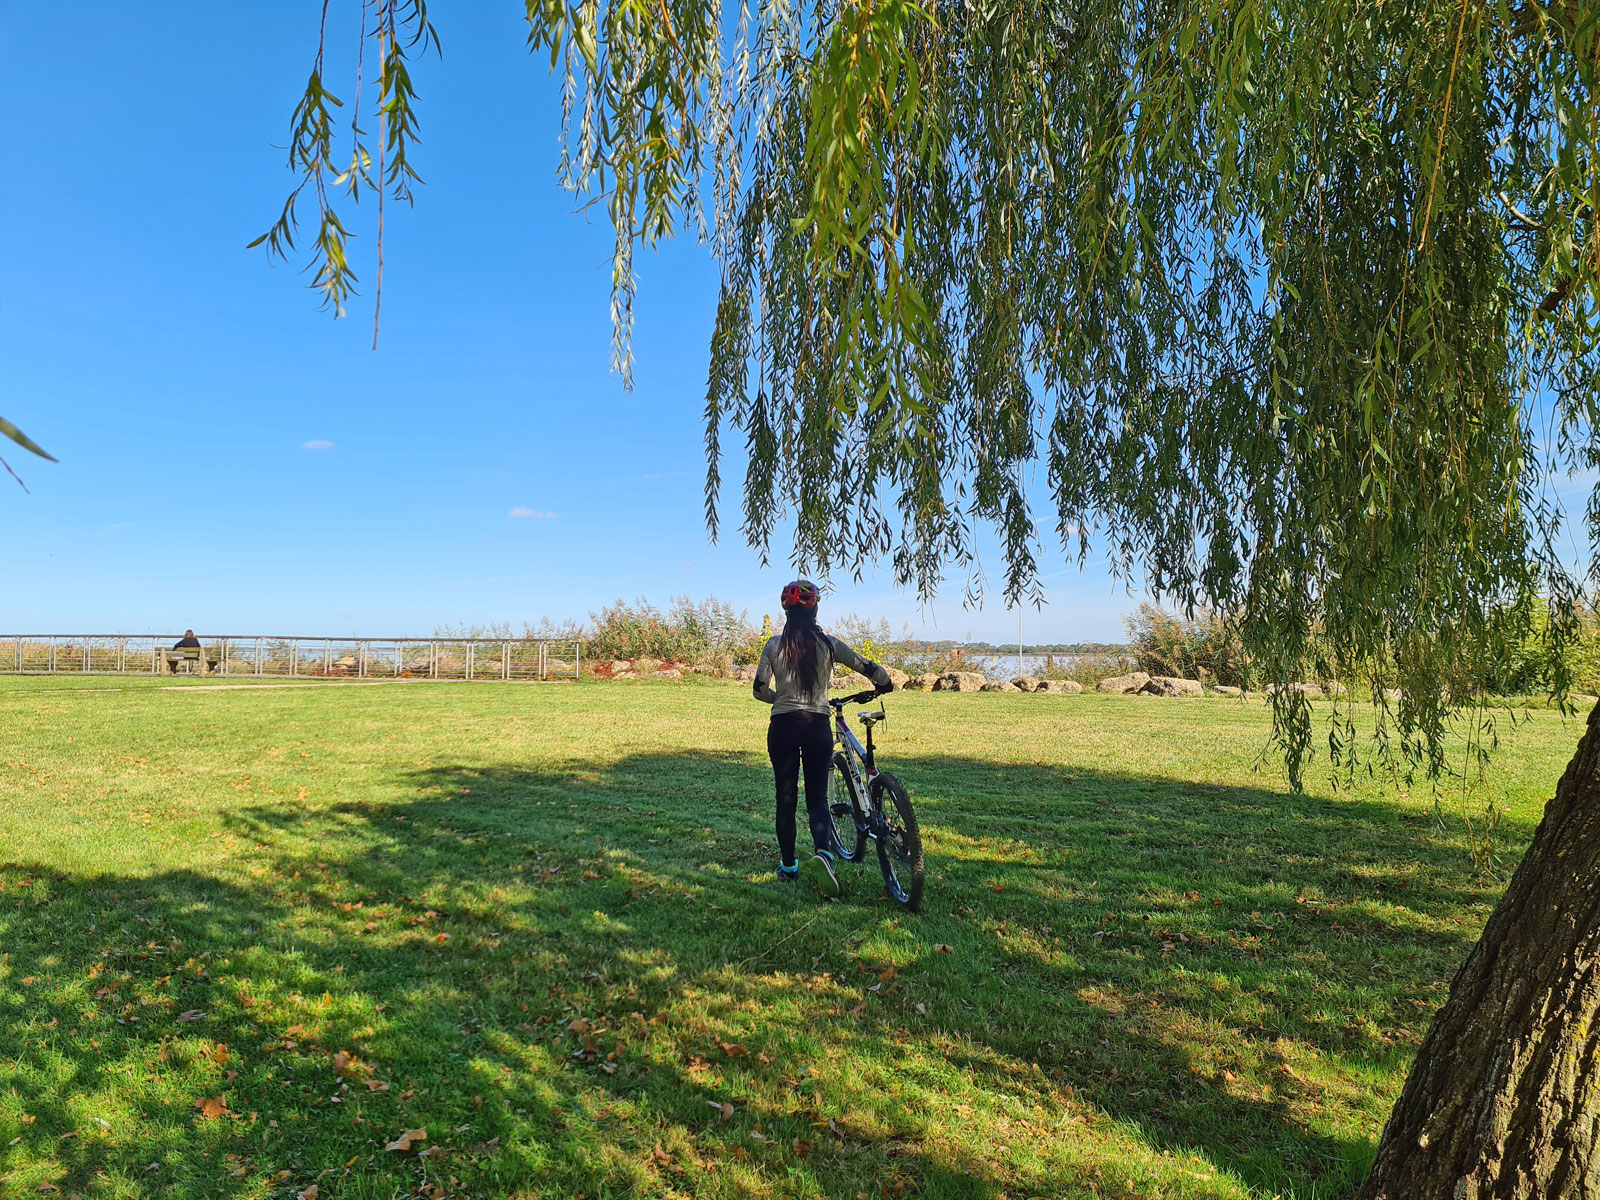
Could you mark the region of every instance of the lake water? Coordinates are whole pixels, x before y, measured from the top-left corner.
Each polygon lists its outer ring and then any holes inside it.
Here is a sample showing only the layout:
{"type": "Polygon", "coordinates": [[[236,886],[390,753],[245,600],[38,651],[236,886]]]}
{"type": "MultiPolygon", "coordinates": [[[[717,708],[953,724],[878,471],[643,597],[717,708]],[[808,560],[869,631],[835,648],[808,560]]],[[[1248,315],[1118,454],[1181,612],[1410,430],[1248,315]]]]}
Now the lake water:
{"type": "MultiPolygon", "coordinates": [[[[1016,655],[969,655],[964,658],[962,669],[982,672],[989,679],[1010,680],[1020,675],[1040,674],[1046,669],[1048,660],[1053,659],[1056,669],[1071,672],[1074,664],[1086,660],[1091,660],[1098,665],[1105,663],[1106,656],[1089,656],[1066,654],[1048,655],[1030,654],[1016,655]]],[[[1133,669],[1131,658],[1128,662],[1128,670],[1133,669]]]]}

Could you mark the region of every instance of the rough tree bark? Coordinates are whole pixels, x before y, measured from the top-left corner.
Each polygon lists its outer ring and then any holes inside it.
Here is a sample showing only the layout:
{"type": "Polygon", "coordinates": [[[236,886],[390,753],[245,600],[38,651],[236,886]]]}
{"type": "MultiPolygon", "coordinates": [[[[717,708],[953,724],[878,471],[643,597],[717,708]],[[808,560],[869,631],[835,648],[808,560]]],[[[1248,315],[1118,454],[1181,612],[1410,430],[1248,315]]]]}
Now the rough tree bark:
{"type": "Polygon", "coordinates": [[[1375,1164],[1361,1192],[1361,1200],[1600,1200],[1600,710],[1598,706],[1522,861],[1480,939],[1452,983],[1448,999],[1433,1023],[1385,1129],[1375,1164]]]}

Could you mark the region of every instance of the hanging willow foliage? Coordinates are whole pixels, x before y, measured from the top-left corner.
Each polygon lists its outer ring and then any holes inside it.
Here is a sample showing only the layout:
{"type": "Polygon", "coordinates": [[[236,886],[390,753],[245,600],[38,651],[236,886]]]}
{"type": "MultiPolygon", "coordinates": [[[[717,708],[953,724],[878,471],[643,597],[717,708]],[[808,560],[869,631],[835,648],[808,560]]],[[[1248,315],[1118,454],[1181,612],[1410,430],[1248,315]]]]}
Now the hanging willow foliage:
{"type": "MultiPolygon", "coordinates": [[[[899,582],[929,596],[953,569],[979,594],[975,531],[999,532],[1008,602],[1037,601],[1040,547],[1052,540],[1083,559],[1093,540],[1121,573],[1172,599],[1233,613],[1269,680],[1311,671],[1372,678],[1390,761],[1441,767],[1442,734],[1483,658],[1524,635],[1531,600],[1548,597],[1554,643],[1572,637],[1579,580],[1555,548],[1561,514],[1547,493],[1551,467],[1599,465],[1600,167],[1600,8],[1577,0],[1277,0],[528,0],[529,44],[566,75],[566,181],[606,201],[615,230],[616,368],[627,374],[636,248],[689,227],[708,240],[723,270],[706,395],[707,521],[715,536],[725,438],[745,441],[742,534],[766,557],[774,532],[792,518],[797,566],[855,571],[886,556],[899,582]],[[1053,511],[1034,512],[1022,482],[1035,463],[1047,468],[1053,511]],[[1392,742],[1385,686],[1401,688],[1392,742]]],[[[322,205],[315,286],[342,304],[343,251],[322,110],[320,48],[291,160],[322,205]]],[[[428,27],[420,0],[365,0],[366,28],[389,30],[386,57],[428,27]]],[[[1294,781],[1311,744],[1309,712],[1297,692],[1274,700],[1294,781]]],[[[382,110],[392,130],[412,96],[386,83],[382,110]]],[[[1330,727],[1333,757],[1347,754],[1355,728],[1347,714],[1330,727]]]]}

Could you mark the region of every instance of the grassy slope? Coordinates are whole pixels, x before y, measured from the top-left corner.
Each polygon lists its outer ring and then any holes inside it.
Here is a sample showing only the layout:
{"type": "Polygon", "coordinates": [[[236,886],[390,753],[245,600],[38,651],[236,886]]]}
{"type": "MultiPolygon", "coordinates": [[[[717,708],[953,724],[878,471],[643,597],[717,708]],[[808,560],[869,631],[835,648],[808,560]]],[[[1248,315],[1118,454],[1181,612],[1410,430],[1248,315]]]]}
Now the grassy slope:
{"type": "MultiPolygon", "coordinates": [[[[926,832],[931,882],[923,916],[894,912],[863,873],[845,903],[820,904],[775,883],[763,712],[740,687],[440,685],[315,689],[65,691],[10,678],[0,697],[0,1194],[111,1196],[293,1196],[317,1182],[321,1197],[508,1196],[1336,1197],[1350,1194],[1426,1023],[1498,891],[1472,871],[1456,820],[1439,829],[1429,802],[1366,790],[1287,796],[1276,775],[1251,772],[1267,727],[1263,709],[1220,700],[924,694],[892,697],[884,760],[911,785],[926,832]],[[406,1128],[428,1131],[408,1153],[383,1148],[406,1128]],[[336,1074],[335,1051],[359,1060],[336,1074]]],[[[1519,852],[1581,729],[1542,712],[1498,761],[1491,781],[1509,850],[1519,852]]]]}

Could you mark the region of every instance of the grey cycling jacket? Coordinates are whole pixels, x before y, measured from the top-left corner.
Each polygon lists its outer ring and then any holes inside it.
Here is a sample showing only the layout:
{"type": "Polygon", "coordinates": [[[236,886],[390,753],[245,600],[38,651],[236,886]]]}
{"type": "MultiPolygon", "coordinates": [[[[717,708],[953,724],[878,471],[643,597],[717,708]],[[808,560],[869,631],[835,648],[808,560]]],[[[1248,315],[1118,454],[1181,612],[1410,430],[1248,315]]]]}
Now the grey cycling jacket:
{"type": "Polygon", "coordinates": [[[816,673],[811,679],[800,679],[790,671],[782,651],[781,636],[770,637],[763,648],[753,687],[754,698],[773,705],[773,716],[791,712],[804,712],[824,715],[828,713],[828,692],[834,664],[840,663],[868,677],[880,688],[889,688],[890,680],[886,670],[878,664],[866,659],[841,639],[826,635],[818,648],[816,673]]]}

